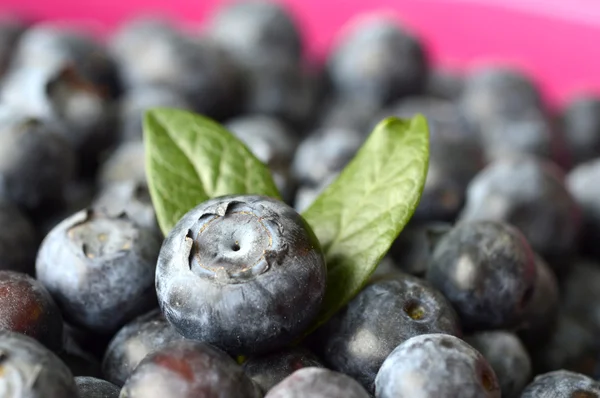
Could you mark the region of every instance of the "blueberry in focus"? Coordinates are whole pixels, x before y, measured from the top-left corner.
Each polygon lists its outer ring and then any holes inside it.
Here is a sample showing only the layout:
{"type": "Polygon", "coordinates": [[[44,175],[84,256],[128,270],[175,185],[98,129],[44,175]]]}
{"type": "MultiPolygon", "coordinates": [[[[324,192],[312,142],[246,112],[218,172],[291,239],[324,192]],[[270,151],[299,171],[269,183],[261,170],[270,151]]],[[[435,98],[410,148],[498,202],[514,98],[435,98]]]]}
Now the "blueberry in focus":
{"type": "Polygon", "coordinates": [[[247,377],[240,366],[230,357],[222,351],[206,343],[188,340],[173,342],[151,353],[142,360],[128,379],[121,391],[120,398],[132,398],[136,397],[153,398],[173,397],[184,398],[194,398],[198,397],[213,398],[225,397],[256,398],[262,397],[262,393],[252,380],[247,377]]]}
{"type": "Polygon", "coordinates": [[[570,259],[575,252],[580,230],[580,209],[566,187],[564,176],[560,169],[552,163],[533,156],[515,155],[508,157],[504,157],[491,163],[473,178],[468,188],[466,204],[460,216],[461,220],[470,221],[487,219],[507,222],[515,226],[524,234],[534,251],[542,256],[556,272],[562,272],[568,269],[570,259]]]}
{"type": "Polygon", "coordinates": [[[80,398],[119,398],[120,388],[107,381],[92,377],[79,376],[81,377],[75,377],[75,382],[78,389],[80,398]]]}
{"type": "Polygon", "coordinates": [[[220,8],[212,17],[207,29],[207,35],[226,50],[236,61],[245,68],[256,68],[256,63],[260,63],[266,60],[281,59],[297,63],[301,60],[303,50],[301,33],[293,17],[288,10],[281,5],[276,3],[262,0],[252,0],[250,1],[236,1],[220,8]]]}
{"type": "Polygon", "coordinates": [[[375,398],[406,398],[418,396],[425,398],[453,397],[470,398],[491,397],[500,398],[501,394],[499,383],[492,367],[480,353],[464,341],[456,337],[444,334],[423,334],[412,338],[399,345],[386,359],[378,373],[375,381],[376,387],[375,398]]]}
{"type": "Polygon", "coordinates": [[[166,318],[184,337],[210,343],[233,355],[257,354],[274,350],[294,341],[308,326],[319,312],[325,289],[326,269],[320,245],[310,226],[292,208],[277,200],[262,196],[244,195],[231,195],[208,200],[186,213],[167,236],[161,248],[156,271],[156,289],[160,306],[166,318]]]}
{"type": "Polygon", "coordinates": [[[37,340],[48,348],[56,352],[62,348],[63,340],[63,322],[60,310],[48,292],[40,282],[25,274],[17,272],[2,270],[0,274],[0,330],[7,330],[24,334],[37,340]]]}
{"type": "Polygon", "coordinates": [[[467,186],[472,179],[484,166],[484,158],[479,137],[469,125],[457,106],[450,101],[424,96],[413,96],[399,101],[382,111],[374,122],[377,123],[387,117],[412,118],[418,113],[422,114],[427,118],[430,131],[430,155],[428,173],[421,199],[412,219],[416,221],[453,221],[464,204],[467,186]]]}
{"type": "Polygon", "coordinates": [[[349,27],[347,32],[341,37],[330,54],[327,63],[327,68],[334,91],[340,95],[350,97],[361,97],[366,98],[380,105],[386,104],[398,98],[421,93],[425,87],[427,78],[428,66],[425,50],[417,39],[395,20],[386,18],[372,18],[357,23],[349,27]]]}
{"type": "Polygon", "coordinates": [[[0,396],[7,397],[54,398],[80,398],[73,376],[67,366],[53,353],[35,340],[22,334],[8,331],[0,331],[0,368],[2,372],[0,379],[0,396]]]}
{"type": "Polygon", "coordinates": [[[465,341],[483,355],[493,369],[497,377],[502,393],[502,397],[509,398],[518,398],[525,387],[530,381],[532,374],[532,366],[530,357],[526,349],[518,337],[513,333],[506,331],[489,331],[485,332],[481,332],[465,337],[465,341]]]}
{"type": "Polygon", "coordinates": [[[376,277],[341,310],[337,313],[315,333],[311,346],[330,368],[353,377],[369,392],[373,393],[375,377],[386,357],[400,344],[413,336],[432,333],[442,333],[459,336],[461,332],[458,316],[448,301],[426,281],[400,272],[376,277]]]}
{"type": "Polygon", "coordinates": [[[107,158],[99,169],[98,176],[98,185],[101,187],[117,182],[125,182],[132,181],[136,183],[142,183],[146,184],[145,161],[145,150],[143,141],[133,141],[119,145],[107,158]]]}
{"type": "Polygon", "coordinates": [[[35,264],[35,255],[38,245],[36,231],[31,221],[15,206],[6,201],[0,201],[0,225],[4,226],[0,231],[0,270],[17,271],[33,275],[35,264]]]}
{"type": "Polygon", "coordinates": [[[274,386],[282,381],[296,371],[302,368],[311,367],[324,367],[320,360],[308,349],[300,347],[287,348],[271,353],[260,356],[253,356],[247,359],[242,365],[245,372],[264,392],[271,390],[274,386]]]}
{"type": "Polygon", "coordinates": [[[101,334],[110,334],[115,332],[124,324],[135,317],[150,310],[156,306],[156,297],[153,287],[156,261],[160,248],[160,241],[153,230],[139,226],[125,216],[110,216],[94,210],[81,210],[64,220],[47,235],[41,245],[36,262],[36,272],[38,280],[47,288],[56,300],[66,319],[74,324],[101,334]]]}
{"type": "Polygon", "coordinates": [[[595,398],[600,396],[600,384],[593,379],[584,375],[569,371],[563,370],[559,370],[539,375],[528,385],[521,396],[521,398],[536,398],[540,397],[547,398],[560,398],[564,397],[575,398],[595,398]]]}
{"type": "Polygon", "coordinates": [[[493,221],[461,222],[440,238],[434,249],[426,275],[427,280],[445,296],[457,310],[464,328],[470,331],[514,327],[523,321],[526,308],[533,295],[536,273],[534,253],[523,235],[515,228],[506,223],[493,221]]]}
{"type": "Polygon", "coordinates": [[[580,207],[581,211],[582,221],[581,231],[579,245],[579,249],[583,254],[588,255],[596,259],[600,258],[600,249],[597,243],[600,236],[600,159],[594,159],[580,164],[570,171],[566,178],[566,185],[569,192],[580,207]]]}
{"type": "Polygon", "coordinates": [[[282,381],[270,390],[265,396],[265,398],[297,398],[301,397],[328,398],[335,398],[339,397],[350,398],[368,398],[370,396],[359,383],[347,375],[326,369],[315,367],[307,367],[296,371],[282,381]]]}
{"type": "Polygon", "coordinates": [[[567,147],[571,155],[572,164],[576,166],[581,163],[589,161],[600,156],[600,98],[590,95],[579,95],[571,100],[562,111],[560,118],[560,125],[564,132],[567,147]]]}
{"type": "Polygon", "coordinates": [[[36,118],[31,118],[16,111],[3,113],[0,117],[0,124],[2,128],[0,135],[0,199],[11,202],[26,210],[33,210],[54,201],[58,200],[63,194],[63,190],[74,175],[76,166],[75,154],[71,146],[52,125],[36,118]]]}
{"type": "Polygon", "coordinates": [[[174,341],[183,340],[183,338],[164,318],[158,308],[138,317],[123,327],[111,340],[104,354],[102,365],[102,370],[107,380],[121,387],[139,363],[150,353],[174,341]]]}

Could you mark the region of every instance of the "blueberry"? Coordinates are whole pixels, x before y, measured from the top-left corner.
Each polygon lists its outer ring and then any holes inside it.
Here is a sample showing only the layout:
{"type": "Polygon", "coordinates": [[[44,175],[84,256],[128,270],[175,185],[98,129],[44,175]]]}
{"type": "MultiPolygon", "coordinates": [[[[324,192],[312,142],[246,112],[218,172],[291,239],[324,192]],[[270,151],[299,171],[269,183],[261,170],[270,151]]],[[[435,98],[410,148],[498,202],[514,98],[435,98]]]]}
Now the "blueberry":
{"type": "Polygon", "coordinates": [[[102,187],[117,182],[127,182],[132,180],[136,183],[142,183],[146,184],[145,161],[145,152],[144,143],[140,141],[133,141],[119,145],[110,155],[105,161],[101,167],[98,174],[98,184],[102,187]]]}
{"type": "Polygon", "coordinates": [[[439,98],[454,101],[460,99],[465,82],[465,76],[457,71],[449,68],[439,68],[439,67],[430,71],[427,81],[427,85],[425,91],[428,95],[439,98]]]}
{"type": "Polygon", "coordinates": [[[63,338],[63,320],[59,309],[47,290],[36,280],[25,274],[12,271],[0,271],[0,330],[6,330],[21,333],[37,340],[53,351],[58,351],[62,348],[63,338]]]}
{"type": "Polygon", "coordinates": [[[551,330],[550,335],[542,344],[537,347],[530,348],[530,353],[535,374],[564,369],[583,373],[591,376],[596,374],[598,367],[598,360],[600,356],[600,345],[598,345],[597,336],[596,332],[567,312],[563,312],[559,314],[555,327],[551,330]]]}
{"type": "Polygon", "coordinates": [[[478,135],[471,129],[457,106],[452,102],[435,98],[422,96],[408,98],[399,101],[383,111],[376,119],[375,124],[387,117],[411,118],[420,113],[427,117],[430,131],[430,156],[428,173],[421,199],[413,219],[424,221],[451,221],[455,219],[465,200],[465,192],[470,181],[484,166],[483,154],[478,135]]]}
{"type": "Polygon", "coordinates": [[[477,220],[488,219],[508,222],[521,230],[535,251],[539,254],[557,271],[565,271],[568,267],[568,263],[576,248],[580,226],[580,212],[576,203],[567,190],[562,172],[552,163],[533,156],[515,155],[494,161],[479,173],[470,183],[467,192],[467,201],[460,218],[464,220],[477,220]]]}
{"type": "Polygon", "coordinates": [[[521,396],[521,398],[560,398],[564,397],[575,398],[595,398],[600,396],[600,384],[596,381],[584,375],[569,371],[563,370],[560,370],[539,375],[528,385],[521,396]]]}
{"type": "Polygon", "coordinates": [[[412,338],[399,345],[386,359],[378,373],[376,380],[376,398],[433,397],[459,397],[464,398],[495,397],[499,398],[501,395],[499,383],[492,367],[479,352],[462,340],[453,336],[442,334],[423,334],[412,338]]]}
{"type": "Polygon", "coordinates": [[[119,398],[120,389],[116,386],[109,382],[104,380],[92,377],[75,377],[75,381],[79,392],[80,398],[119,398]]]}
{"type": "Polygon", "coordinates": [[[107,214],[114,216],[124,213],[134,222],[145,229],[151,230],[155,230],[157,235],[162,236],[159,228],[149,192],[147,183],[131,180],[111,184],[103,188],[98,194],[94,200],[92,206],[107,214]]]}
{"type": "Polygon", "coordinates": [[[154,231],[139,226],[124,216],[114,217],[108,216],[99,211],[83,210],[67,218],[54,228],[45,238],[38,253],[36,264],[37,277],[56,299],[67,320],[98,333],[110,334],[116,332],[126,322],[157,305],[153,286],[156,261],[161,244],[154,231]]]}
{"type": "Polygon", "coordinates": [[[22,272],[33,275],[38,242],[37,241],[36,231],[31,221],[17,207],[6,201],[0,201],[0,225],[4,226],[0,231],[0,270],[8,270],[22,272]]]}
{"type": "Polygon", "coordinates": [[[90,353],[81,348],[73,334],[74,334],[73,330],[69,325],[65,323],[64,343],[63,350],[58,354],[60,358],[69,368],[74,376],[103,377],[100,362],[90,353]]]}
{"type": "Polygon", "coordinates": [[[320,182],[316,185],[312,183],[305,184],[299,187],[298,188],[295,193],[294,204],[294,208],[300,213],[306,210],[317,198],[338,176],[340,172],[334,172],[326,177],[320,182]]]}
{"type": "Polygon", "coordinates": [[[63,190],[74,174],[75,168],[75,155],[71,146],[52,125],[36,118],[31,118],[18,112],[14,112],[0,118],[0,124],[3,128],[0,134],[0,199],[10,201],[27,210],[33,210],[58,199],[62,196],[63,190]]]}
{"type": "Polygon", "coordinates": [[[596,258],[600,258],[600,249],[597,244],[600,234],[600,159],[595,159],[580,164],[569,172],[566,179],[566,184],[569,192],[580,207],[582,212],[582,231],[580,235],[579,249],[582,253],[596,258]]]}
{"type": "Polygon", "coordinates": [[[122,386],[133,371],[142,360],[151,352],[161,348],[166,345],[174,341],[183,340],[183,337],[165,320],[160,311],[156,309],[135,319],[126,325],[114,336],[105,352],[102,364],[103,372],[107,380],[116,385],[122,386]]]}
{"type": "Polygon", "coordinates": [[[530,380],[532,375],[532,366],[530,357],[525,347],[518,337],[513,333],[505,331],[489,331],[485,332],[480,332],[466,337],[465,341],[483,355],[493,369],[497,377],[502,393],[502,397],[509,398],[518,398],[523,390],[530,380]]]}
{"type": "Polygon", "coordinates": [[[26,28],[25,24],[18,18],[11,16],[3,15],[5,16],[0,16],[0,79],[9,65],[13,51],[18,40],[26,28]]]}
{"type": "Polygon", "coordinates": [[[135,88],[140,86],[157,85],[163,86],[181,94],[195,111],[219,119],[234,115],[241,105],[243,85],[240,70],[225,53],[212,42],[206,39],[193,39],[176,30],[168,20],[137,19],[122,27],[112,40],[111,49],[119,64],[128,88],[135,88]]]}
{"type": "Polygon", "coordinates": [[[577,260],[574,264],[570,272],[561,282],[562,287],[561,298],[561,307],[569,314],[585,324],[596,333],[600,332],[600,312],[598,311],[600,304],[600,293],[597,288],[600,284],[600,266],[596,263],[585,260],[577,260]]]}
{"type": "Polygon", "coordinates": [[[138,397],[150,398],[176,396],[182,398],[204,397],[208,398],[227,397],[252,398],[263,397],[259,389],[244,373],[242,369],[235,361],[220,350],[208,344],[189,340],[173,342],[151,353],[143,359],[128,379],[121,391],[121,398],[138,397]]]}
{"type": "Polygon", "coordinates": [[[265,393],[270,390],[276,385],[296,371],[302,368],[311,367],[324,367],[320,360],[310,351],[305,348],[297,347],[285,349],[264,355],[250,357],[242,365],[245,372],[265,393]]]}
{"type": "Polygon", "coordinates": [[[533,292],[532,296],[525,308],[523,320],[518,328],[518,334],[529,350],[530,349],[537,347],[548,339],[556,326],[559,308],[559,288],[556,276],[545,261],[537,254],[535,258],[536,274],[533,292]]]}
{"type": "Polygon", "coordinates": [[[364,389],[361,385],[347,375],[326,369],[315,367],[308,367],[297,370],[278,384],[268,392],[265,398],[292,398],[303,397],[326,398],[335,398],[339,397],[350,398],[368,398],[369,394],[364,389]]]}
{"type": "Polygon", "coordinates": [[[392,19],[384,18],[373,18],[362,20],[351,26],[330,54],[327,62],[327,66],[331,81],[335,91],[344,96],[359,97],[366,98],[378,104],[382,105],[401,97],[421,93],[424,89],[426,84],[428,67],[425,51],[418,39],[392,19]]]}
{"type": "Polygon", "coordinates": [[[434,249],[426,275],[427,280],[443,293],[457,310],[463,326],[469,330],[481,330],[516,326],[523,321],[526,308],[533,295],[536,273],[534,253],[522,234],[515,228],[505,223],[493,221],[460,222],[439,240],[434,249]]]}
{"type": "Polygon", "coordinates": [[[317,119],[317,125],[322,128],[335,128],[351,130],[355,130],[364,134],[368,134],[372,124],[374,115],[381,111],[380,106],[376,103],[365,98],[357,97],[340,97],[334,96],[331,98],[326,99],[322,105],[322,109],[319,113],[317,119]]]}
{"type": "Polygon", "coordinates": [[[284,198],[288,203],[294,195],[294,182],[291,175],[290,168],[291,161],[294,155],[297,144],[297,139],[286,125],[277,119],[272,117],[258,114],[241,116],[230,120],[224,126],[238,137],[252,151],[255,156],[269,167],[277,185],[284,198]]]}
{"type": "Polygon", "coordinates": [[[186,98],[181,94],[168,87],[157,85],[146,85],[132,88],[126,92],[119,105],[119,127],[121,140],[126,141],[134,141],[143,139],[143,117],[145,112],[151,108],[162,107],[191,110],[192,106],[186,98]]]}
{"type": "Polygon", "coordinates": [[[156,288],[160,306],[167,319],[183,336],[212,344],[232,354],[257,354],[275,350],[293,341],[309,326],[320,309],[325,289],[326,269],[320,245],[310,226],[292,208],[277,200],[262,196],[244,195],[213,198],[200,204],[183,216],[166,238],[160,252],[156,273],[156,288]]]}
{"type": "Polygon", "coordinates": [[[0,367],[2,374],[0,381],[0,396],[7,397],[54,398],[80,398],[72,375],[68,368],[57,356],[35,340],[22,334],[8,331],[0,331],[0,367]]]}
{"type": "Polygon", "coordinates": [[[592,95],[580,95],[570,100],[560,116],[560,124],[564,132],[567,147],[571,155],[571,159],[574,165],[589,161],[600,156],[600,98],[592,95]]]}
{"type": "Polygon", "coordinates": [[[262,0],[251,0],[249,1],[236,1],[220,8],[212,17],[208,29],[207,34],[228,52],[238,62],[245,67],[255,68],[256,64],[266,60],[283,59],[298,63],[302,55],[302,37],[296,22],[288,9],[279,4],[262,0]]]}
{"type": "Polygon", "coordinates": [[[513,68],[505,66],[486,66],[473,71],[466,76],[460,101],[461,107],[468,119],[477,129],[482,130],[488,125],[499,119],[509,119],[527,112],[541,110],[544,106],[540,95],[535,84],[527,75],[513,68]]]}
{"type": "Polygon", "coordinates": [[[385,359],[399,344],[416,335],[432,333],[461,334],[460,325],[455,311],[447,300],[424,280],[400,273],[375,278],[339,312],[317,331],[314,337],[314,350],[330,368],[348,375],[360,382],[367,391],[372,392],[376,375],[385,359]]]}
{"type": "Polygon", "coordinates": [[[338,128],[323,128],[312,132],[307,138],[302,141],[298,147],[292,163],[292,170],[295,177],[300,183],[313,186],[317,186],[333,174],[340,172],[349,162],[353,158],[365,139],[364,135],[354,130],[338,128]]]}

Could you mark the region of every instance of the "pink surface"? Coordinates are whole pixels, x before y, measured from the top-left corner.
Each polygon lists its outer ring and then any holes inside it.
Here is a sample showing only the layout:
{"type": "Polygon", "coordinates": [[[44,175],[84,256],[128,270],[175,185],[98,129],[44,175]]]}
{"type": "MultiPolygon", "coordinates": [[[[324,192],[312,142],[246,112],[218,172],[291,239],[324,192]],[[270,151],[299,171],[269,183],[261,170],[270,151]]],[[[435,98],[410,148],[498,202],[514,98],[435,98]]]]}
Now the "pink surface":
{"type": "MultiPolygon", "coordinates": [[[[595,0],[335,0],[280,0],[290,7],[304,31],[310,53],[319,56],[324,55],[343,26],[362,12],[383,12],[395,14],[411,29],[423,38],[433,61],[440,65],[465,70],[485,61],[498,60],[522,68],[538,82],[552,104],[559,104],[576,92],[584,90],[600,93],[600,2],[595,0]]],[[[91,23],[98,32],[108,32],[128,18],[137,16],[141,12],[145,14],[162,14],[185,21],[191,26],[198,26],[224,1],[214,0],[59,0],[50,1],[28,0],[0,0],[0,11],[17,11],[37,20],[55,19],[91,23]]]]}

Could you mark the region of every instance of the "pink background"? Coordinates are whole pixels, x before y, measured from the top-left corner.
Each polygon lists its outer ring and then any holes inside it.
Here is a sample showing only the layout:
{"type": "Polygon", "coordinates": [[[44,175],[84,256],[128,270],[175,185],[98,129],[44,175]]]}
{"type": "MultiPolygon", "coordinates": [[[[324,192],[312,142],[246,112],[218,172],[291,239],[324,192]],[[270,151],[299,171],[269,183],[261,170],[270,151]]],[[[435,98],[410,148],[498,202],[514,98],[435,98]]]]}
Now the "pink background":
{"type": "MultiPolygon", "coordinates": [[[[290,7],[304,31],[310,53],[320,57],[324,55],[341,28],[360,12],[388,12],[397,14],[410,29],[421,36],[428,47],[433,61],[440,65],[463,70],[489,60],[498,60],[520,67],[536,80],[552,105],[559,105],[572,94],[585,90],[600,93],[600,2],[596,0],[353,0],[280,0],[290,7]]],[[[0,11],[16,11],[37,20],[55,19],[88,23],[99,33],[106,33],[128,18],[142,14],[161,14],[182,20],[192,27],[198,26],[224,1],[214,0],[10,0],[0,0],[0,11]]]]}

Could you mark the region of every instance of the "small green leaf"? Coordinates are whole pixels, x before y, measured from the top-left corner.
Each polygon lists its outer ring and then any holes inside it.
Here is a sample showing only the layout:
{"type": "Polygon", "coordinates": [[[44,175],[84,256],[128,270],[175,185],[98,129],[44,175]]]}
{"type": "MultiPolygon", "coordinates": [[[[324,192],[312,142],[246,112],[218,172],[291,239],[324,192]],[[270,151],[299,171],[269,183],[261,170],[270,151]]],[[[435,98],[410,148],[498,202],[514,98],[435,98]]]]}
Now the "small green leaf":
{"type": "Polygon", "coordinates": [[[429,163],[429,135],[427,123],[423,116],[417,115],[411,120],[389,118],[379,123],[355,157],[332,183],[302,215],[311,226],[323,247],[328,269],[328,284],[321,312],[312,331],[329,319],[361,290],[398,235],[410,219],[418,204],[423,190],[429,163]]]}
{"type": "Polygon", "coordinates": [[[229,194],[257,194],[281,198],[267,166],[257,159],[243,143],[221,125],[205,117],[187,111],[159,108],[147,112],[144,119],[144,136],[146,156],[146,173],[151,196],[161,230],[166,235],[184,214],[200,203],[214,197],[229,194]]]}

